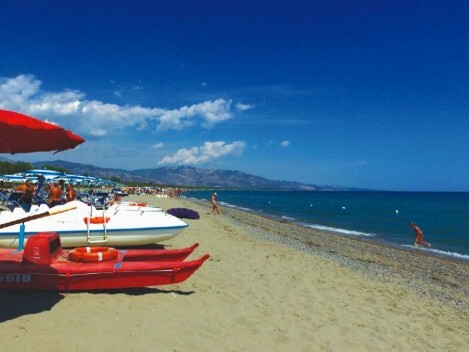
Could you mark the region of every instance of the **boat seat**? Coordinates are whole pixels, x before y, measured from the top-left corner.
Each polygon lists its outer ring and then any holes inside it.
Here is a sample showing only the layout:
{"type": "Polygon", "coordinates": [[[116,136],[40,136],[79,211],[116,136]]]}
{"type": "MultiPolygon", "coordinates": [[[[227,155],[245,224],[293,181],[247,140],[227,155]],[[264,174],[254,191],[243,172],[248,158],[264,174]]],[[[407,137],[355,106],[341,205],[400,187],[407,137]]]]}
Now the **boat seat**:
{"type": "Polygon", "coordinates": [[[40,233],[30,236],[27,241],[24,250],[23,261],[31,264],[46,265],[51,264],[57,260],[57,258],[61,256],[63,251],[61,245],[60,236],[55,232],[50,232],[46,233],[40,233]]]}

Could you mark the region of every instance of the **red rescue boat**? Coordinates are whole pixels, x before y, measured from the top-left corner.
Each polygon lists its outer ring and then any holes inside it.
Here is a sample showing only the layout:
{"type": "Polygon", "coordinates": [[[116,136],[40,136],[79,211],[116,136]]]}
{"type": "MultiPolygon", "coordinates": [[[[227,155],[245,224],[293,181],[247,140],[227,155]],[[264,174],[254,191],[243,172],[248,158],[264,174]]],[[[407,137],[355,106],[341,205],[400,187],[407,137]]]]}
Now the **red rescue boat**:
{"type": "Polygon", "coordinates": [[[188,279],[209,257],[208,253],[195,261],[184,261],[194,250],[198,245],[197,243],[190,247],[182,249],[172,250],[131,249],[121,250],[107,248],[89,249],[85,247],[69,251],[63,251],[58,233],[40,233],[29,238],[24,250],[0,249],[0,289],[41,290],[73,291],[80,290],[104,290],[130,288],[172,284],[176,284],[188,279]],[[73,261],[70,254],[75,251],[73,261]],[[112,256],[107,253],[112,251],[112,256]]]}

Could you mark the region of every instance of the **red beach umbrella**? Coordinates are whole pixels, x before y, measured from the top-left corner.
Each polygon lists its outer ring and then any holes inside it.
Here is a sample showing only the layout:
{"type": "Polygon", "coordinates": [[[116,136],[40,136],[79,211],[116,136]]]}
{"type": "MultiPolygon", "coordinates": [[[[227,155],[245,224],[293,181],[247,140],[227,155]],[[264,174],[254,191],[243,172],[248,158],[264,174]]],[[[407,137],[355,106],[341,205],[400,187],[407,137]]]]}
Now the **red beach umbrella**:
{"type": "Polygon", "coordinates": [[[48,151],[53,151],[57,152],[74,148],[85,141],[85,140],[69,131],[53,124],[39,120],[29,116],[10,111],[0,110],[0,153],[8,153],[12,154],[48,151]]]}

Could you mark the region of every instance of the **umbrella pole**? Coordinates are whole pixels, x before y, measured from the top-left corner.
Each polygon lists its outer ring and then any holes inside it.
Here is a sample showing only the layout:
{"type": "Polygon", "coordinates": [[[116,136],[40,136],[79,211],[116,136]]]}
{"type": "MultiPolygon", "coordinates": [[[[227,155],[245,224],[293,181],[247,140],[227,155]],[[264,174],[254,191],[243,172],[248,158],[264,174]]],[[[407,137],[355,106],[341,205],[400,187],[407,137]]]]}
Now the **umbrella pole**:
{"type": "Polygon", "coordinates": [[[20,250],[24,249],[24,239],[25,229],[25,225],[23,222],[20,226],[19,238],[18,242],[19,240],[18,246],[18,250],[20,250]]]}

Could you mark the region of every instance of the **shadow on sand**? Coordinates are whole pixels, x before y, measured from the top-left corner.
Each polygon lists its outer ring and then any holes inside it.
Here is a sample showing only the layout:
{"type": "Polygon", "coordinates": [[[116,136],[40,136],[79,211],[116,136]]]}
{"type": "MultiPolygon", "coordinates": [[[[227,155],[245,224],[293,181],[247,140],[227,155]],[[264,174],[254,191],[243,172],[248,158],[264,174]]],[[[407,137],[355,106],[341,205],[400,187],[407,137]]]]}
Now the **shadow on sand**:
{"type": "Polygon", "coordinates": [[[77,294],[87,292],[91,294],[109,294],[107,295],[124,294],[138,296],[149,294],[168,294],[186,296],[196,293],[193,291],[167,290],[149,287],[142,288],[121,289],[111,290],[80,291],[64,293],[49,291],[32,291],[6,290],[0,291],[0,302],[2,302],[2,307],[0,310],[0,323],[17,318],[24,315],[34,314],[51,310],[54,306],[68,295],[77,294]]]}
{"type": "Polygon", "coordinates": [[[8,290],[2,290],[0,293],[0,300],[2,303],[2,307],[0,310],[0,323],[25,315],[39,313],[45,311],[51,310],[54,305],[61,301],[64,297],[64,295],[58,292],[44,291],[30,291],[8,290]]]}
{"type": "MultiPolygon", "coordinates": [[[[193,291],[168,290],[154,288],[156,287],[143,287],[141,288],[115,289],[113,290],[97,290],[85,291],[91,294],[107,294],[111,295],[120,294],[125,294],[129,295],[138,296],[149,294],[170,294],[175,295],[188,296],[196,293],[193,291]]],[[[84,290],[79,292],[85,292],[84,290]]]]}

